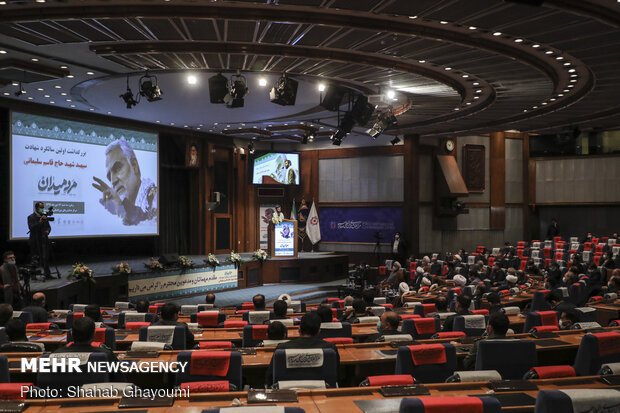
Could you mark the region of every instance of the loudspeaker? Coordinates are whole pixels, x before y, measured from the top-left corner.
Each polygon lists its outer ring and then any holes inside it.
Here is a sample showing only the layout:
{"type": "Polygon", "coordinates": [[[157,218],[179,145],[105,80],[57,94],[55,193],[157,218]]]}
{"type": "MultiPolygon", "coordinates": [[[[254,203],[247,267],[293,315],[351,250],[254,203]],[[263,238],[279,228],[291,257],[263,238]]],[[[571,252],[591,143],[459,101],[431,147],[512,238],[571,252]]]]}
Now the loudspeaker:
{"type": "Polygon", "coordinates": [[[159,260],[162,265],[167,266],[173,265],[177,263],[179,255],[178,253],[166,253],[161,256],[159,260]]]}
{"type": "Polygon", "coordinates": [[[347,90],[345,88],[334,86],[329,86],[320,104],[321,106],[330,111],[337,111],[344,96],[347,90]]]}
{"type": "Polygon", "coordinates": [[[368,103],[368,97],[364,95],[360,95],[356,100],[351,111],[351,113],[354,119],[359,126],[363,126],[367,124],[371,117],[375,109],[375,108],[372,104],[368,103]]]}
{"type": "Polygon", "coordinates": [[[209,88],[210,102],[216,104],[226,103],[224,99],[228,92],[228,80],[221,73],[209,78],[209,88]]]}

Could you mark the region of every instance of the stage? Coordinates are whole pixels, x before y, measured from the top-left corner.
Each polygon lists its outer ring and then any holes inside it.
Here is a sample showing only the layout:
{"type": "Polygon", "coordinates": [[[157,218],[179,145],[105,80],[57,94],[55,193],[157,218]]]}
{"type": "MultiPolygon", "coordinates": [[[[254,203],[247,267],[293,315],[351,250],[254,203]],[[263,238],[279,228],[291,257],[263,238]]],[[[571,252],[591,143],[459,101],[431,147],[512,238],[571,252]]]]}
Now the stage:
{"type": "Polygon", "coordinates": [[[190,255],[195,267],[190,269],[168,268],[163,271],[153,271],[144,266],[152,257],[135,257],[123,259],[132,269],[131,275],[114,273],[114,268],[121,260],[97,259],[85,260],[81,262],[93,270],[96,283],[91,285],[66,279],[73,264],[57,265],[62,278],[43,281],[31,280],[30,286],[31,292],[44,291],[47,297],[48,307],[65,308],[74,303],[96,303],[102,305],[113,305],[115,301],[136,300],[140,298],[147,298],[151,301],[158,300],[180,300],[187,297],[203,295],[210,291],[217,292],[261,286],[265,284],[289,284],[324,283],[346,278],[348,271],[348,256],[329,252],[299,253],[298,258],[273,258],[260,262],[252,258],[252,253],[240,253],[243,262],[237,268],[229,260],[229,254],[216,255],[221,265],[213,268],[206,263],[206,255],[190,255]]]}

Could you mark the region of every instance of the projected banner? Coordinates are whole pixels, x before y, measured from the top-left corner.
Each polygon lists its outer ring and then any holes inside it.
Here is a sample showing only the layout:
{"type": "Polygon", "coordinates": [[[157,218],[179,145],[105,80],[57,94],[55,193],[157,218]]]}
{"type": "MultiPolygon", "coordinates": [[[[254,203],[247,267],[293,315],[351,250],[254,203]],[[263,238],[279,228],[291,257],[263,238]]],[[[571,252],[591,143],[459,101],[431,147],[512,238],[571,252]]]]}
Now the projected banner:
{"type": "Polygon", "coordinates": [[[158,235],[158,135],[14,112],[12,116],[11,158],[11,238],[28,238],[27,216],[33,212],[34,201],[45,202],[45,209],[53,206],[55,221],[51,223],[52,229],[50,237],[129,235],[158,235]]]}
{"type": "Polygon", "coordinates": [[[403,220],[402,213],[402,208],[390,207],[348,207],[343,208],[337,207],[322,207],[320,210],[320,221],[322,242],[363,243],[375,243],[374,233],[380,232],[383,238],[381,242],[390,242],[396,231],[402,231],[403,220]]]}

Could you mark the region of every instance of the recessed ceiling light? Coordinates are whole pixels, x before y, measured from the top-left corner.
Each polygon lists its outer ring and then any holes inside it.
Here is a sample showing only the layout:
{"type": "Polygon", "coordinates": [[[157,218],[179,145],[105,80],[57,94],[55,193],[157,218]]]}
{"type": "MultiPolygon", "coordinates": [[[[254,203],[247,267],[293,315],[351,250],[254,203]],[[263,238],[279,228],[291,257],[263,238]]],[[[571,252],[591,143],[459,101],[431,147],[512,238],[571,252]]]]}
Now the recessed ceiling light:
{"type": "Polygon", "coordinates": [[[550,101],[556,101],[556,98],[551,98],[550,101]]]}
{"type": "Polygon", "coordinates": [[[10,84],[13,86],[17,86],[20,84],[18,82],[14,81],[10,84]]]}
{"type": "Polygon", "coordinates": [[[65,65],[62,65],[58,68],[63,69],[67,69],[69,68],[65,65]]]}
{"type": "Polygon", "coordinates": [[[73,100],[69,99],[66,99],[66,102],[70,102],[73,100]]]}
{"type": "Polygon", "coordinates": [[[69,106],[73,108],[74,108],[77,106],[73,104],[71,105],[69,106]]]}
{"type": "Polygon", "coordinates": [[[26,98],[29,100],[33,100],[33,97],[30,96],[26,98]]]}
{"type": "Polygon", "coordinates": [[[59,89],[63,87],[59,85],[58,85],[53,86],[57,89],[59,89]]]}
{"type": "Polygon", "coordinates": [[[459,108],[454,108],[455,111],[459,111],[461,109],[459,108]]]}
{"type": "Polygon", "coordinates": [[[525,109],[524,108],[523,112],[527,112],[529,110],[525,109]]]}
{"type": "Polygon", "coordinates": [[[537,106],[533,106],[533,109],[537,109],[539,107],[537,106]]]}
{"type": "Polygon", "coordinates": [[[450,67],[446,67],[445,70],[448,71],[452,70],[452,68],[450,67]]]}
{"type": "Polygon", "coordinates": [[[31,61],[36,62],[40,61],[39,60],[38,58],[32,58],[31,61]]]}
{"type": "Polygon", "coordinates": [[[577,82],[577,79],[570,79],[570,82],[575,83],[573,82],[577,82]]]}
{"type": "Polygon", "coordinates": [[[259,86],[263,87],[267,85],[267,82],[265,78],[260,78],[259,81],[259,86]]]}
{"type": "Polygon", "coordinates": [[[386,96],[389,98],[387,99],[394,99],[395,97],[395,91],[391,90],[389,90],[386,92],[386,96]]]}
{"type": "Polygon", "coordinates": [[[156,123],[160,123],[160,121],[158,120],[156,120],[156,123]]]}
{"type": "Polygon", "coordinates": [[[7,54],[7,51],[2,49],[1,51],[0,49],[0,54],[7,54]]]}
{"type": "Polygon", "coordinates": [[[561,93],[557,95],[559,97],[563,97],[565,95],[561,93]]]}
{"type": "Polygon", "coordinates": [[[320,83],[319,85],[318,83],[318,90],[321,92],[325,91],[326,87],[324,83],[320,83]]]}
{"type": "Polygon", "coordinates": [[[578,75],[576,74],[571,74],[570,76],[571,78],[576,77],[578,77],[578,75]]]}
{"type": "Polygon", "coordinates": [[[469,26],[469,30],[475,30],[478,28],[475,26],[469,26]]]}
{"type": "Polygon", "coordinates": [[[68,94],[65,92],[61,92],[60,95],[65,96],[68,94]]]}
{"type": "Polygon", "coordinates": [[[476,100],[479,99],[479,96],[474,96],[475,101],[476,100]]]}
{"type": "Polygon", "coordinates": [[[50,98],[50,95],[46,94],[43,96],[46,98],[50,98]]]}
{"type": "Polygon", "coordinates": [[[3,95],[8,96],[11,94],[8,92],[4,92],[3,95]]]}
{"type": "Polygon", "coordinates": [[[184,128],[188,128],[188,125],[184,125],[184,128]]]}
{"type": "Polygon", "coordinates": [[[91,111],[92,111],[96,110],[93,108],[88,109],[91,111]]]}
{"type": "Polygon", "coordinates": [[[549,55],[553,54],[553,51],[549,50],[547,50],[546,52],[545,50],[545,54],[549,55]]]}
{"type": "Polygon", "coordinates": [[[479,89],[475,91],[475,93],[479,93],[478,94],[483,92],[481,91],[483,90],[479,89]]]}
{"type": "Polygon", "coordinates": [[[52,104],[55,104],[55,101],[51,101],[48,103],[52,104]]]}
{"type": "Polygon", "coordinates": [[[466,74],[465,74],[461,76],[464,78],[468,78],[470,76],[466,74]]]}
{"type": "Polygon", "coordinates": [[[74,78],[74,75],[68,75],[65,77],[70,78],[74,78]]]}
{"type": "Polygon", "coordinates": [[[572,84],[570,84],[566,87],[568,88],[572,88],[575,86],[572,84]]]}
{"type": "Polygon", "coordinates": [[[471,105],[471,102],[467,102],[466,105],[471,105]]]}
{"type": "Polygon", "coordinates": [[[562,65],[566,66],[570,66],[572,64],[570,62],[566,62],[562,65]]]}
{"type": "Polygon", "coordinates": [[[540,44],[533,44],[532,47],[535,48],[539,48],[540,46],[540,44]]]}
{"type": "Polygon", "coordinates": [[[576,72],[576,69],[572,68],[567,71],[570,73],[572,73],[576,72]]]}
{"type": "Polygon", "coordinates": [[[494,31],[493,36],[500,36],[503,34],[500,32],[495,32],[494,31]]]}
{"type": "Polygon", "coordinates": [[[41,88],[37,88],[38,91],[42,91],[45,89],[41,88]]]}
{"type": "Polygon", "coordinates": [[[173,122],[172,122],[169,124],[173,126],[176,124],[173,122]]]}
{"type": "Polygon", "coordinates": [[[94,75],[94,72],[90,71],[86,72],[87,75],[94,75]]]}
{"type": "Polygon", "coordinates": [[[543,102],[542,105],[547,105],[547,102],[543,102]]]}
{"type": "Polygon", "coordinates": [[[36,0],[36,3],[44,3],[47,1],[45,0],[36,0]]]}
{"type": "Polygon", "coordinates": [[[419,63],[424,63],[427,61],[425,60],[419,60],[419,63]]]}
{"type": "Polygon", "coordinates": [[[446,21],[439,21],[441,22],[439,23],[444,25],[449,23],[446,21]]]}
{"type": "Polygon", "coordinates": [[[524,41],[522,40],[524,39],[518,38],[514,40],[516,43],[520,43],[524,41]]]}
{"type": "Polygon", "coordinates": [[[409,16],[409,19],[416,19],[419,17],[416,15],[414,16],[409,16]]]}
{"type": "Polygon", "coordinates": [[[570,91],[568,89],[564,89],[563,91],[564,93],[568,93],[570,91]]]}
{"type": "Polygon", "coordinates": [[[473,85],[475,86],[479,86],[479,82],[474,82],[473,85]]]}
{"type": "Polygon", "coordinates": [[[113,113],[109,111],[108,110],[107,114],[110,115],[113,113]]]}
{"type": "Polygon", "coordinates": [[[193,85],[197,84],[197,77],[194,75],[189,75],[188,74],[187,79],[188,84],[193,85]]]}
{"type": "Polygon", "coordinates": [[[562,60],[565,58],[561,56],[558,56],[557,58],[556,56],[556,60],[562,60]]]}

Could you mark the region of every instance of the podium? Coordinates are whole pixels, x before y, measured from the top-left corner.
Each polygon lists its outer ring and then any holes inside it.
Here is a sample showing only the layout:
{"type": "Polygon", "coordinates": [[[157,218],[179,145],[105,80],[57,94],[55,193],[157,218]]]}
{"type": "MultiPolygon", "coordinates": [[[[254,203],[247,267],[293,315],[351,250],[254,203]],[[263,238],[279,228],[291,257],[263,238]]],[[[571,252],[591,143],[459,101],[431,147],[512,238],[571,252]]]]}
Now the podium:
{"type": "Polygon", "coordinates": [[[268,227],[268,252],[271,258],[297,258],[298,254],[298,222],[295,220],[284,220],[277,224],[270,223],[268,227]]]}

